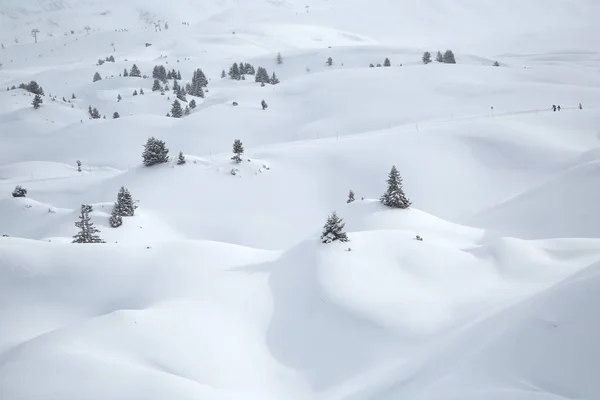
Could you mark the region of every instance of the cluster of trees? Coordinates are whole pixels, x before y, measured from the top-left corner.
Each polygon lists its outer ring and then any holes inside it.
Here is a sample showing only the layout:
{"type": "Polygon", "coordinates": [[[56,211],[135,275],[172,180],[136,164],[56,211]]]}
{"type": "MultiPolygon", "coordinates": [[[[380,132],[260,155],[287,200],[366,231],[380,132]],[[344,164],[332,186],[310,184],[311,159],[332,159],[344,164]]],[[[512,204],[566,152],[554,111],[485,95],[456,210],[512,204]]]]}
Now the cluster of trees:
{"type": "MultiPolygon", "coordinates": [[[[403,189],[403,180],[396,166],[392,166],[391,170],[388,176],[387,183],[387,189],[380,198],[381,203],[387,207],[401,209],[409,209],[412,203],[406,195],[403,189]]],[[[328,218],[326,224],[324,225],[321,237],[321,242],[327,244],[335,241],[344,242],[348,242],[349,238],[344,230],[345,225],[342,218],[339,217],[335,211],[328,218]]],[[[347,203],[351,203],[356,200],[354,192],[350,189],[348,196],[347,203]]]]}
{"type": "MultiPolygon", "coordinates": [[[[378,64],[375,65],[378,67],[390,67],[391,65],[391,60],[390,62],[389,58],[385,58],[383,65],[378,63],[378,64]]],[[[372,68],[376,66],[372,63],[368,66],[372,68]]]]}
{"type": "Polygon", "coordinates": [[[180,102],[179,103],[179,99],[175,99],[175,100],[172,105],[170,113],[167,113],[167,117],[178,118],[180,118],[191,113],[191,110],[196,108],[196,102],[193,98],[185,107],[185,109],[183,109],[180,102]]]}
{"type": "Polygon", "coordinates": [[[21,83],[18,87],[14,85],[11,88],[7,87],[7,91],[12,90],[16,90],[17,88],[26,90],[27,91],[33,94],[44,96],[45,94],[43,88],[35,81],[31,81],[28,83],[21,83]]]}
{"type": "Polygon", "coordinates": [[[114,203],[110,218],[109,219],[110,226],[114,228],[120,227],[123,223],[123,217],[133,216],[137,207],[134,203],[133,199],[129,190],[124,187],[121,187],[117,195],[117,201],[114,203]]]}
{"type": "Polygon", "coordinates": [[[105,58],[104,60],[100,59],[98,60],[97,65],[102,65],[106,62],[115,62],[115,60],[114,56],[111,55],[111,56],[105,58]]]}
{"type": "Polygon", "coordinates": [[[246,80],[245,75],[255,75],[255,82],[261,83],[262,87],[266,84],[277,84],[280,82],[274,71],[270,77],[269,74],[265,68],[260,66],[256,70],[252,65],[248,63],[234,63],[230,68],[228,74],[226,74],[224,69],[222,72],[220,77],[224,78],[228,75],[231,79],[236,80],[246,80]]]}
{"type": "Polygon", "coordinates": [[[135,63],[133,65],[130,71],[129,71],[125,68],[123,73],[122,76],[127,77],[142,77],[141,72],[135,63]]]}
{"type": "MultiPolygon", "coordinates": [[[[454,54],[451,50],[446,50],[442,55],[441,50],[437,52],[435,60],[437,62],[443,63],[456,64],[456,62],[454,54]]],[[[422,61],[424,64],[428,64],[432,62],[432,56],[430,52],[424,52],[423,56],[422,57],[422,61]]]]}
{"type": "Polygon", "coordinates": [[[91,119],[99,119],[101,118],[101,114],[99,112],[97,108],[93,107],[90,105],[88,108],[88,113],[91,119]]]}
{"type": "Polygon", "coordinates": [[[174,69],[167,71],[164,65],[156,65],[153,69],[152,77],[159,80],[164,83],[171,79],[179,80],[183,79],[182,78],[181,72],[174,69]]]}

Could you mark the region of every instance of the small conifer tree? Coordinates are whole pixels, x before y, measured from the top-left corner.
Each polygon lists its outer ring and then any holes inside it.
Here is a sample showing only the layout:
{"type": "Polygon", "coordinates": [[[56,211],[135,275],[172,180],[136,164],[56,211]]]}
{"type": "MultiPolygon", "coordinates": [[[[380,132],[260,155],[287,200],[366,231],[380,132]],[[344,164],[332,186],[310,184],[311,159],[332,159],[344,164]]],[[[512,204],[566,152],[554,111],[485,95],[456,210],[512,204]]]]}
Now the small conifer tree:
{"type": "Polygon", "coordinates": [[[348,204],[354,202],[355,200],[355,193],[351,190],[349,190],[347,202],[348,204]]]}
{"type": "Polygon", "coordinates": [[[82,172],[81,165],[82,167],[82,162],[79,160],[76,161],[77,166],[77,170],[78,172],[82,172]]]}
{"type": "Polygon", "coordinates": [[[444,62],[442,53],[439,50],[436,55],[436,62],[444,62]]]}
{"type": "Polygon", "coordinates": [[[137,96],[138,94],[137,90],[134,90],[133,95],[133,96],[137,96]]]}
{"type": "Polygon", "coordinates": [[[430,52],[427,51],[423,53],[422,60],[423,64],[428,64],[432,62],[432,57],[430,52]]]}
{"type": "Polygon", "coordinates": [[[120,118],[120,114],[118,112],[114,112],[113,115],[113,119],[117,119],[120,118]]]}
{"type": "Polygon", "coordinates": [[[196,108],[197,105],[194,99],[193,99],[189,102],[189,106],[191,110],[192,109],[196,108]]]}
{"type": "Polygon", "coordinates": [[[226,74],[225,70],[222,70],[221,77],[222,78],[226,78],[227,75],[226,74]]]}
{"type": "Polygon", "coordinates": [[[231,158],[234,162],[239,163],[243,162],[242,161],[242,156],[244,152],[244,150],[242,142],[238,139],[237,138],[234,142],[233,147],[233,151],[234,155],[231,158]]]}
{"type": "Polygon", "coordinates": [[[118,212],[117,203],[115,203],[112,210],[111,215],[109,218],[109,223],[112,228],[116,228],[120,227],[123,223],[123,221],[122,216],[118,214],[118,212]]]}
{"type": "Polygon", "coordinates": [[[34,109],[38,110],[43,102],[43,101],[42,97],[38,94],[36,94],[32,102],[32,105],[34,109]]]}
{"type": "Polygon", "coordinates": [[[12,196],[15,198],[22,197],[26,197],[27,193],[27,189],[19,185],[17,185],[14,190],[13,189],[12,196]]]}
{"type": "Polygon", "coordinates": [[[263,110],[265,110],[269,107],[268,106],[265,100],[263,99],[261,102],[261,106],[263,110]]]}
{"type": "Polygon", "coordinates": [[[456,62],[454,54],[451,50],[446,50],[444,53],[442,58],[444,63],[455,64],[456,64],[456,62]]]}
{"type": "Polygon", "coordinates": [[[129,76],[134,77],[141,77],[141,73],[139,69],[136,64],[133,64],[133,65],[129,74],[129,76]]]}
{"type": "Polygon", "coordinates": [[[129,75],[129,73],[125,67],[123,74],[123,77],[128,77],[129,75]]]}
{"type": "Polygon", "coordinates": [[[276,58],[276,62],[279,66],[280,65],[283,63],[283,58],[281,54],[282,53],[278,53],[276,58]]]}
{"type": "Polygon", "coordinates": [[[147,140],[144,151],[142,155],[144,165],[149,167],[154,165],[163,163],[167,163],[169,160],[168,154],[169,150],[166,146],[164,141],[152,137],[147,140]]]}
{"type": "Polygon", "coordinates": [[[185,157],[181,151],[180,151],[178,156],[177,165],[182,165],[186,164],[187,161],[186,161],[185,157]]]}
{"type": "Polygon", "coordinates": [[[383,204],[388,207],[395,208],[405,209],[410,208],[411,202],[404,193],[402,185],[402,179],[399,172],[395,166],[393,166],[389,174],[387,182],[388,186],[386,192],[382,195],[380,199],[383,204]]]}
{"type": "Polygon", "coordinates": [[[326,60],[326,64],[329,66],[332,66],[333,65],[333,61],[331,57],[328,57],[327,62],[326,60]]]}
{"type": "Polygon", "coordinates": [[[99,73],[97,72],[96,72],[93,77],[93,82],[98,82],[96,81],[102,80],[102,79],[99,73]]]}
{"type": "Polygon", "coordinates": [[[118,93],[117,100],[119,102],[122,100],[122,96],[119,94],[118,93]]]}
{"type": "Polygon", "coordinates": [[[321,242],[327,244],[328,244],[334,241],[344,242],[348,242],[349,240],[348,236],[344,231],[345,224],[341,218],[337,216],[336,212],[333,212],[328,218],[326,224],[324,225],[323,230],[321,237],[321,242]]]}
{"type": "Polygon", "coordinates": [[[274,71],[270,80],[270,83],[274,85],[279,84],[277,83],[281,83],[280,82],[275,73],[274,71]]]}
{"type": "Polygon", "coordinates": [[[158,91],[162,90],[161,84],[159,79],[155,79],[153,84],[152,91],[158,91]]]}
{"type": "Polygon", "coordinates": [[[184,110],[184,115],[190,115],[190,109],[188,105],[187,104],[184,110]]]}
{"type": "Polygon", "coordinates": [[[90,207],[87,205],[81,205],[81,213],[79,217],[79,221],[75,222],[75,226],[81,230],[77,234],[73,236],[73,240],[72,243],[105,243],[97,234],[100,232],[94,225],[91,221],[89,214],[90,207]]]}
{"type": "Polygon", "coordinates": [[[389,58],[385,58],[383,65],[385,67],[389,67],[391,66],[391,62],[390,62],[389,58]]]}
{"type": "Polygon", "coordinates": [[[117,201],[115,204],[116,211],[119,216],[124,217],[133,216],[137,207],[134,203],[131,194],[128,189],[122,186],[119,191],[117,197],[117,201]]]}

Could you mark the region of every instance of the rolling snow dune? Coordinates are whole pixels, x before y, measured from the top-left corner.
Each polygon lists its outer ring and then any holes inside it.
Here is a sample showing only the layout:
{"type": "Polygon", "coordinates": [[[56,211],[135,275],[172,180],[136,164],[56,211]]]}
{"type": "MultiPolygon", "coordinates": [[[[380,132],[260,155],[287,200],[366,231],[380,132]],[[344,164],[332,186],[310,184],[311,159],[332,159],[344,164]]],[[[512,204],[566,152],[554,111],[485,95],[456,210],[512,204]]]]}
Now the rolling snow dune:
{"type": "Polygon", "coordinates": [[[161,400],[165,399],[258,400],[530,400],[599,399],[597,294],[599,285],[600,119],[600,4],[592,0],[475,1],[471,0],[318,0],[308,3],[295,0],[219,1],[0,0],[0,365],[0,400],[161,400]],[[183,87],[200,67],[209,79],[203,98],[185,95],[198,105],[181,118],[167,118],[176,97],[171,79],[168,91],[153,91],[152,69],[159,64],[181,72],[183,87]],[[411,209],[389,209],[380,202],[391,166],[398,166],[411,209]],[[105,244],[71,244],[83,203],[93,207],[89,215],[105,244]],[[235,61],[264,67],[281,81],[262,87],[251,74],[238,81],[226,76],[235,61]],[[170,162],[150,167],[142,166],[142,148],[150,136],[166,141],[170,162]],[[320,238],[326,217],[336,210],[351,241],[322,244],[320,238]],[[114,229],[109,219],[120,188],[129,189],[137,209],[114,229]],[[457,63],[422,63],[422,53],[453,49],[457,63]],[[40,109],[32,108],[33,94],[14,87],[34,80],[44,88],[40,109]],[[245,147],[240,164],[232,160],[232,145],[239,138],[245,147]],[[135,64],[145,77],[121,76],[135,64]],[[17,184],[27,189],[26,197],[12,197],[17,184]],[[90,119],[88,109],[98,108],[100,119],[90,119]],[[187,163],[178,165],[179,151],[187,163]],[[356,199],[346,202],[351,189],[356,199]]]}

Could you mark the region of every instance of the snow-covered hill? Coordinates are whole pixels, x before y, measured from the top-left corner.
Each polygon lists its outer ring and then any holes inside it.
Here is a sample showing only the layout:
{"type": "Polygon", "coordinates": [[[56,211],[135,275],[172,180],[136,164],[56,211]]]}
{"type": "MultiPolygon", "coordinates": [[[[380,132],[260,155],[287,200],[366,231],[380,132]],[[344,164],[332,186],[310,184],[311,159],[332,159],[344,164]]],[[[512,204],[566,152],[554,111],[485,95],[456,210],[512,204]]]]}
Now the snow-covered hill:
{"type": "Polygon", "coordinates": [[[600,241],[598,222],[600,144],[599,3],[590,0],[472,1],[463,0],[377,1],[186,1],[30,1],[0,0],[0,277],[0,399],[91,400],[227,399],[414,400],[543,400],[600,398],[596,311],[600,241]],[[183,87],[200,67],[208,80],[203,97],[188,95],[181,105],[198,104],[181,118],[168,117],[176,97],[171,78],[166,91],[152,91],[156,64],[181,72],[183,87]],[[387,208],[380,202],[392,164],[398,167],[412,207],[407,210],[387,208]],[[91,205],[90,216],[105,244],[72,244],[82,204],[91,205]],[[264,67],[281,82],[261,86],[252,74],[239,81],[220,76],[235,62],[264,67]],[[150,136],[166,141],[171,161],[150,167],[142,165],[142,148],[150,136]],[[120,188],[128,188],[138,209],[117,228],[111,227],[111,214],[120,188]],[[343,218],[350,242],[323,244],[318,237],[331,212],[343,218]],[[453,49],[457,63],[422,63],[422,53],[453,49]],[[44,88],[41,108],[32,108],[33,94],[17,86],[34,80],[44,88]],[[231,160],[234,140],[241,139],[245,151],[239,165],[231,160]],[[11,195],[17,184],[27,190],[26,198],[11,195]],[[122,76],[136,64],[143,77],[122,76]],[[96,108],[102,118],[90,119],[88,109],[96,108]],[[351,189],[356,201],[345,202],[351,189]],[[176,163],[181,151],[187,163],[176,163]]]}

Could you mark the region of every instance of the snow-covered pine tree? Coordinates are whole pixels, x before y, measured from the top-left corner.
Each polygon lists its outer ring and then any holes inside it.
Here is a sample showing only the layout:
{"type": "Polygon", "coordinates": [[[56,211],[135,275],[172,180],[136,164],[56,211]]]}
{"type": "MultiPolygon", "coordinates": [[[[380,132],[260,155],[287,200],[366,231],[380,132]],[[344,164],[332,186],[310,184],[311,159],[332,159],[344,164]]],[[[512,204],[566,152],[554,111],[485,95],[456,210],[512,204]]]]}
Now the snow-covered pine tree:
{"type": "Polygon", "coordinates": [[[155,79],[153,84],[152,91],[158,91],[162,90],[161,84],[159,79],[155,79]]]}
{"type": "Polygon", "coordinates": [[[190,109],[188,105],[187,104],[184,110],[184,115],[190,115],[190,109]]]}
{"type": "Polygon", "coordinates": [[[389,58],[385,58],[383,65],[385,67],[389,67],[391,66],[391,62],[390,62],[389,58]]]}
{"type": "Polygon", "coordinates": [[[19,185],[17,185],[13,191],[12,194],[12,196],[16,198],[19,197],[26,197],[27,193],[27,189],[19,185]]]}
{"type": "Polygon", "coordinates": [[[153,69],[152,76],[152,78],[157,79],[159,78],[159,69],[158,65],[155,65],[153,69]]]}
{"type": "Polygon", "coordinates": [[[261,102],[261,106],[263,110],[265,110],[269,107],[268,106],[265,100],[263,99],[261,102]]]}
{"type": "Polygon", "coordinates": [[[493,66],[497,67],[501,65],[500,64],[498,61],[495,61],[493,64],[493,66]]]}
{"type": "Polygon", "coordinates": [[[141,73],[139,69],[136,64],[133,64],[133,65],[129,74],[132,77],[141,77],[141,73]]]}
{"type": "Polygon", "coordinates": [[[222,78],[226,78],[227,75],[226,74],[225,70],[222,70],[221,77],[222,78]]]}
{"type": "Polygon", "coordinates": [[[176,79],[178,80],[182,80],[182,76],[180,71],[178,70],[176,75],[176,79]]]}
{"type": "Polygon", "coordinates": [[[102,80],[102,78],[98,72],[96,72],[93,77],[93,82],[98,82],[96,81],[102,80]]]}
{"type": "Polygon", "coordinates": [[[254,75],[256,74],[256,70],[255,69],[251,64],[247,63],[246,66],[246,70],[247,70],[249,75],[254,75]]]}
{"type": "Polygon", "coordinates": [[[186,164],[186,160],[185,157],[181,151],[180,151],[178,156],[177,165],[182,165],[186,164]]]}
{"type": "Polygon", "coordinates": [[[162,65],[159,66],[158,75],[158,79],[164,83],[167,81],[167,75],[166,68],[162,65]]]}
{"type": "Polygon", "coordinates": [[[321,237],[321,242],[327,244],[328,244],[334,241],[344,242],[348,242],[349,238],[344,230],[345,224],[341,218],[337,216],[337,212],[333,212],[328,218],[326,224],[324,225],[323,230],[321,237]]]}
{"type": "Polygon", "coordinates": [[[193,98],[189,103],[189,107],[192,109],[196,108],[196,106],[197,106],[195,101],[193,98]]]}
{"type": "Polygon", "coordinates": [[[278,52],[276,59],[276,63],[279,65],[281,65],[283,62],[283,58],[281,54],[281,53],[278,52]]]}
{"type": "Polygon", "coordinates": [[[122,96],[119,94],[118,93],[117,100],[119,102],[122,100],[122,96]]]}
{"type": "Polygon", "coordinates": [[[34,109],[38,110],[43,102],[43,101],[42,97],[38,94],[36,94],[32,102],[32,105],[34,109]]]}
{"type": "Polygon", "coordinates": [[[122,217],[118,213],[117,203],[115,203],[112,210],[111,215],[109,218],[109,223],[112,228],[116,228],[120,227],[123,223],[123,221],[122,217]]]}
{"type": "Polygon", "coordinates": [[[438,51],[436,55],[436,60],[434,61],[439,62],[444,62],[443,60],[443,56],[441,52],[442,51],[438,51]]]}
{"type": "Polygon", "coordinates": [[[92,111],[92,118],[95,119],[100,119],[101,117],[101,116],[97,108],[93,108],[92,111]]]}
{"type": "Polygon", "coordinates": [[[443,59],[442,57],[444,63],[456,64],[456,62],[454,54],[451,50],[446,50],[443,55],[443,59]]]}
{"type": "Polygon", "coordinates": [[[134,90],[133,95],[133,96],[137,96],[138,94],[137,90],[134,90]]]}
{"type": "Polygon", "coordinates": [[[348,204],[355,201],[355,193],[351,190],[349,190],[347,202],[348,204]]]}
{"type": "Polygon", "coordinates": [[[272,85],[276,85],[276,84],[280,83],[280,82],[275,73],[274,71],[271,78],[270,77],[270,82],[272,85]]]}
{"type": "Polygon", "coordinates": [[[333,62],[332,58],[330,57],[329,56],[326,62],[326,63],[328,66],[332,66],[333,62]]]}
{"type": "Polygon", "coordinates": [[[172,105],[171,112],[171,116],[174,118],[181,118],[183,114],[183,111],[180,103],[176,98],[172,105]]]}
{"type": "Polygon", "coordinates": [[[133,216],[137,207],[134,203],[133,199],[129,190],[122,186],[119,191],[117,197],[117,202],[114,204],[117,210],[117,214],[122,217],[133,216]]]}
{"type": "Polygon", "coordinates": [[[388,207],[395,208],[405,209],[410,208],[411,202],[404,193],[402,185],[402,179],[399,172],[395,166],[393,166],[389,174],[387,182],[388,186],[386,192],[382,195],[380,199],[383,204],[388,207]]]}
{"type": "Polygon", "coordinates": [[[174,80],[172,88],[173,92],[176,93],[179,91],[180,87],[179,82],[178,84],[177,80],[174,80]]]}
{"type": "Polygon", "coordinates": [[[113,115],[113,119],[117,119],[120,118],[120,114],[118,112],[114,112],[113,115]]]}
{"type": "Polygon", "coordinates": [[[144,95],[145,94],[143,88],[141,88],[139,93],[140,95],[144,95]]]}
{"type": "Polygon", "coordinates": [[[229,73],[230,78],[236,80],[240,80],[241,73],[240,75],[239,67],[237,63],[234,63],[231,67],[229,73]]]}
{"type": "Polygon", "coordinates": [[[72,93],[72,97],[70,98],[75,99],[76,99],[76,95],[75,97],[74,93],[72,93]]]}
{"type": "Polygon", "coordinates": [[[181,87],[180,87],[176,94],[177,99],[178,99],[183,102],[187,102],[186,93],[185,89],[181,87]]]}
{"type": "Polygon", "coordinates": [[[203,87],[207,87],[208,85],[208,80],[206,76],[203,71],[199,68],[197,70],[197,78],[200,83],[200,86],[203,87]]]}
{"type": "Polygon", "coordinates": [[[167,163],[169,160],[168,154],[169,150],[166,146],[164,141],[152,137],[147,140],[144,151],[142,155],[144,165],[148,167],[154,165],[163,163],[167,163]]]}
{"type": "Polygon", "coordinates": [[[233,147],[233,151],[234,155],[230,158],[237,163],[241,163],[242,161],[241,155],[242,156],[244,152],[244,150],[243,145],[241,141],[242,140],[236,139],[234,142],[233,147]]]}
{"type": "Polygon", "coordinates": [[[427,51],[423,53],[422,60],[423,64],[428,64],[432,62],[432,57],[430,52],[427,51]]]}
{"type": "Polygon", "coordinates": [[[129,73],[127,69],[125,68],[123,73],[123,77],[128,77],[129,75],[129,73]]]}
{"type": "Polygon", "coordinates": [[[100,232],[94,225],[91,221],[89,214],[89,206],[83,205],[81,207],[81,213],[79,217],[79,221],[75,222],[75,226],[81,230],[77,234],[73,236],[73,240],[72,243],[106,243],[96,234],[100,232]]]}

